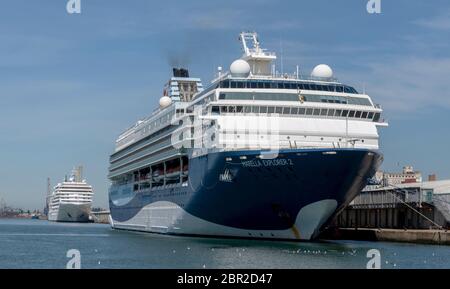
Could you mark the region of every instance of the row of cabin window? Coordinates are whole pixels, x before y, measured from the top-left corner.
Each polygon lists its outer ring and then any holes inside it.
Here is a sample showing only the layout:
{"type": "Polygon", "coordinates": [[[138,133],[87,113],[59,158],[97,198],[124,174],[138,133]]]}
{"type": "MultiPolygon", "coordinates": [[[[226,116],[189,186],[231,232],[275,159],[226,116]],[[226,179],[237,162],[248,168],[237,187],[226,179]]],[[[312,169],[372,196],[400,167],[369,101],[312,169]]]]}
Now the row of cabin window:
{"type": "Polygon", "coordinates": [[[334,117],[344,117],[374,120],[372,121],[378,122],[380,118],[380,113],[371,112],[365,111],[345,110],[341,109],[330,109],[308,108],[291,107],[253,106],[213,106],[211,110],[212,114],[231,113],[235,113],[272,114],[297,115],[323,116],[334,117]]]}
{"type": "Polygon", "coordinates": [[[357,105],[372,106],[371,102],[367,98],[357,97],[348,97],[333,95],[301,95],[289,93],[253,93],[231,92],[225,93],[219,93],[219,99],[222,100],[230,99],[233,100],[251,100],[284,101],[294,101],[317,102],[329,103],[348,104],[357,105]]]}
{"type": "Polygon", "coordinates": [[[322,91],[339,92],[343,92],[347,93],[358,94],[358,92],[353,87],[345,85],[339,84],[322,84],[302,82],[286,81],[287,82],[279,81],[266,81],[244,80],[240,81],[228,80],[224,80],[220,82],[218,87],[223,88],[243,88],[266,89],[289,89],[312,90],[322,91]]]}
{"type": "Polygon", "coordinates": [[[142,135],[148,132],[154,128],[161,125],[166,123],[170,121],[173,117],[174,116],[174,112],[169,112],[171,113],[166,114],[152,122],[140,130],[142,135]]]}

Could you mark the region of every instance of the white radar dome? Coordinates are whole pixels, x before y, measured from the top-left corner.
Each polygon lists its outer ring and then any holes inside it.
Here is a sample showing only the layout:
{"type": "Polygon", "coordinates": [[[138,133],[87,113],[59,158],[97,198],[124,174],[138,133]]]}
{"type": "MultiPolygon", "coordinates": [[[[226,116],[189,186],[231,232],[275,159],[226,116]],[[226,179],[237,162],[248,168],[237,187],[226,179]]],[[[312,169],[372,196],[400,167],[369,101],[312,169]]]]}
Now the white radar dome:
{"type": "Polygon", "coordinates": [[[318,64],[313,70],[311,74],[312,77],[326,78],[330,78],[333,77],[333,72],[329,65],[323,64],[318,64]]]}
{"type": "Polygon", "coordinates": [[[167,96],[164,96],[160,98],[159,103],[161,108],[163,108],[167,107],[172,104],[172,100],[171,98],[167,96]]]}
{"type": "Polygon", "coordinates": [[[230,71],[232,75],[232,76],[239,77],[246,77],[250,74],[250,70],[251,70],[250,66],[245,60],[239,59],[233,62],[230,67],[230,71]]]}

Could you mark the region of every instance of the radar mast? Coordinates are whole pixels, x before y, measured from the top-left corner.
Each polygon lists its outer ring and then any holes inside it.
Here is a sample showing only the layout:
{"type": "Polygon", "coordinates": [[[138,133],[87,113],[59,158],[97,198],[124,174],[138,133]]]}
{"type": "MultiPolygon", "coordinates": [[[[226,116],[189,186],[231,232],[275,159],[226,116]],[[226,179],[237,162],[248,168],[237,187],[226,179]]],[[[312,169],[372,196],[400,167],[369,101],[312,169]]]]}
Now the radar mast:
{"type": "Polygon", "coordinates": [[[242,43],[244,54],[242,57],[242,59],[248,62],[251,68],[251,74],[254,76],[260,75],[267,76],[271,74],[271,65],[272,61],[276,60],[276,55],[272,52],[268,52],[267,50],[260,47],[260,43],[256,32],[241,32],[239,39],[242,43]]]}

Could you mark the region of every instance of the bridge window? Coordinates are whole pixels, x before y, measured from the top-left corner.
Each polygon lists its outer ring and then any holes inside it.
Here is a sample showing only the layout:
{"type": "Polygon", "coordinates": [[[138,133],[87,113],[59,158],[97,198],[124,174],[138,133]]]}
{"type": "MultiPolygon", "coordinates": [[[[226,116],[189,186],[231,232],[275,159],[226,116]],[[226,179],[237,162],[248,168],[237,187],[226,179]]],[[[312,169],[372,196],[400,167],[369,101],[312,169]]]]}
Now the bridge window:
{"type": "Polygon", "coordinates": [[[380,120],[381,114],[379,113],[375,113],[374,119],[373,120],[374,122],[378,122],[380,120]]]}
{"type": "Polygon", "coordinates": [[[223,80],[218,85],[209,87],[205,92],[217,87],[226,88],[257,88],[266,89],[270,88],[287,89],[297,89],[308,90],[346,92],[344,93],[359,94],[353,87],[345,85],[333,85],[329,84],[327,85],[307,82],[291,81],[253,81],[243,80],[235,81],[223,80]]]}
{"type": "Polygon", "coordinates": [[[213,106],[211,110],[212,114],[220,114],[220,110],[218,106],[213,106]]]}
{"type": "MultiPolygon", "coordinates": [[[[246,100],[265,100],[290,101],[294,101],[296,102],[300,100],[299,94],[293,93],[262,93],[240,92],[228,92],[226,93],[220,93],[219,99],[246,100]]],[[[312,95],[304,94],[303,97],[304,101],[311,102],[335,103],[346,104],[362,105],[367,106],[372,106],[371,102],[367,98],[357,97],[346,97],[334,95],[312,95]]]]}
{"type": "Polygon", "coordinates": [[[380,120],[380,113],[369,112],[365,111],[360,111],[322,108],[287,107],[283,107],[279,106],[276,107],[272,106],[211,106],[211,114],[216,115],[223,113],[240,113],[251,114],[249,113],[258,114],[263,114],[294,115],[320,116],[325,117],[344,117],[362,119],[368,119],[372,120],[376,122],[380,120]]]}

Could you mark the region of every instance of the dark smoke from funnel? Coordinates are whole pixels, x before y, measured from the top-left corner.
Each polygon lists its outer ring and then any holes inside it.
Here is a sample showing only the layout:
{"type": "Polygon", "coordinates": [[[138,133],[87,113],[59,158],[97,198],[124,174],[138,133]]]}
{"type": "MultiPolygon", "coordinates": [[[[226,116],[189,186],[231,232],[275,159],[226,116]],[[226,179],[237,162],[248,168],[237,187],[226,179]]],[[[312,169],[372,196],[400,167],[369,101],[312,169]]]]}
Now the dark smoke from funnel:
{"type": "Polygon", "coordinates": [[[230,50],[235,49],[236,44],[232,41],[236,38],[234,34],[228,38],[216,35],[218,33],[205,30],[201,33],[188,30],[181,30],[168,37],[165,35],[156,43],[159,44],[161,51],[161,56],[165,58],[167,64],[169,69],[176,68],[185,68],[191,71],[193,75],[199,75],[198,71],[194,71],[192,65],[196,66],[200,64],[205,65],[211,65],[211,71],[215,73],[215,68],[222,63],[221,49],[217,49],[218,47],[223,48],[231,47],[230,50]]]}
{"type": "Polygon", "coordinates": [[[192,56],[190,52],[188,51],[181,51],[170,50],[168,49],[164,52],[166,52],[166,59],[168,63],[168,64],[171,68],[178,67],[188,67],[191,62],[191,58],[192,56]]]}
{"type": "Polygon", "coordinates": [[[167,42],[163,43],[161,49],[163,50],[163,54],[165,54],[166,60],[168,64],[171,68],[175,67],[179,67],[188,68],[191,63],[194,56],[199,51],[196,51],[198,48],[198,35],[193,33],[186,32],[180,37],[170,39],[166,39],[167,42]]]}

